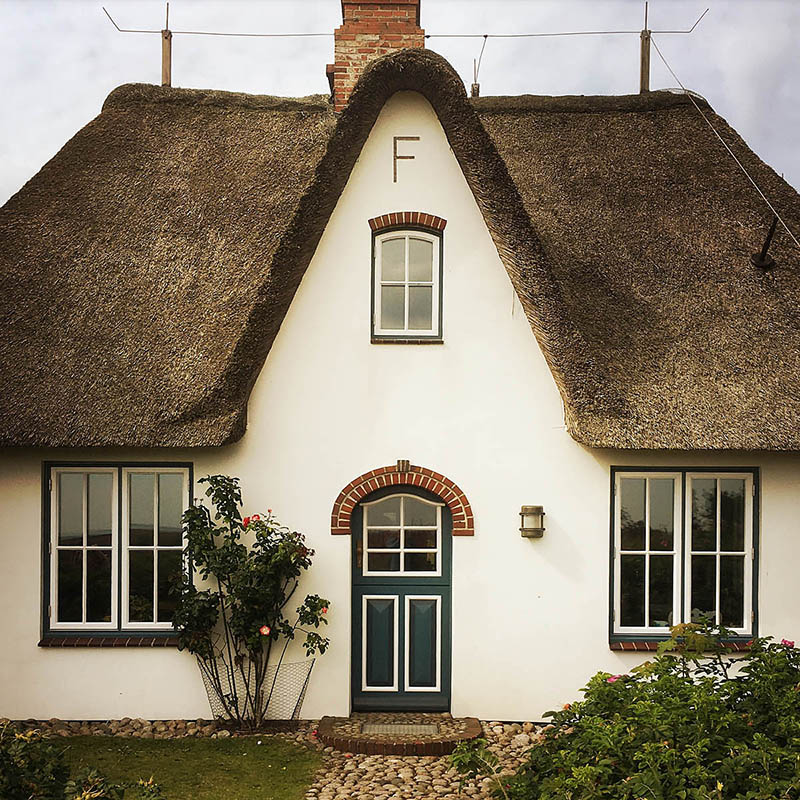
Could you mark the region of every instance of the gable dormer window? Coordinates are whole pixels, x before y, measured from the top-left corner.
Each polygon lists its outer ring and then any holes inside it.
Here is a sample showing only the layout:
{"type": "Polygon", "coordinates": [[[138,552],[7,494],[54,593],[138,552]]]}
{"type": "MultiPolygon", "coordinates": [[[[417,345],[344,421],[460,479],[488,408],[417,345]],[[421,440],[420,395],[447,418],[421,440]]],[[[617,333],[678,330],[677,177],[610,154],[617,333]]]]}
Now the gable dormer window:
{"type": "Polygon", "coordinates": [[[373,233],[372,341],[377,342],[394,342],[405,343],[442,341],[441,285],[442,281],[442,232],[413,227],[403,227],[373,233]]]}

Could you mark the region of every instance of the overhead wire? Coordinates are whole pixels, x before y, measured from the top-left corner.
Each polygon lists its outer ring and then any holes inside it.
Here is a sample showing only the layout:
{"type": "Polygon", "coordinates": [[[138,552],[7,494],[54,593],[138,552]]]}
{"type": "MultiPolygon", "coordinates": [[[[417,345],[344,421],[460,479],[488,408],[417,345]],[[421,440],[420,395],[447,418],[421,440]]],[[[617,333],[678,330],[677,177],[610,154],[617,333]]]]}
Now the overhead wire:
{"type": "Polygon", "coordinates": [[[765,203],[779,221],[796,246],[800,249],[800,242],[776,209],[725,140],[716,129],[694,98],[692,94],[686,87],[669,64],[654,39],[651,39],[652,44],[664,64],[683,92],[689,99],[703,119],[756,190],[765,203]]]}

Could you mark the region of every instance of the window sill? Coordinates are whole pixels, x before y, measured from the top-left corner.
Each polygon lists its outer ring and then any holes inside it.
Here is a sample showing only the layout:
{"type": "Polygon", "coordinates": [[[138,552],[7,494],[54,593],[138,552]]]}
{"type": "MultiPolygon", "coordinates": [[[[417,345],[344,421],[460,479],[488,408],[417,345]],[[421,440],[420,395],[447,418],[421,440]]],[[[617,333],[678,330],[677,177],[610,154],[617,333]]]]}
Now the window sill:
{"type": "Polygon", "coordinates": [[[386,338],[373,336],[371,339],[371,344],[413,344],[440,345],[444,343],[442,338],[434,337],[396,337],[386,338]]]}
{"type": "MultiPolygon", "coordinates": [[[[649,639],[613,640],[609,642],[609,649],[613,651],[622,652],[656,652],[658,648],[668,638],[660,639],[649,639]]],[[[750,649],[750,639],[744,640],[729,640],[725,643],[731,652],[748,652],[750,649]]]]}
{"type": "Polygon", "coordinates": [[[50,634],[42,638],[38,643],[38,647],[55,648],[160,648],[166,647],[177,648],[179,639],[173,635],[159,635],[135,633],[131,635],[126,634],[122,635],[118,634],[101,636],[96,635],[92,636],[62,636],[50,634]]]}

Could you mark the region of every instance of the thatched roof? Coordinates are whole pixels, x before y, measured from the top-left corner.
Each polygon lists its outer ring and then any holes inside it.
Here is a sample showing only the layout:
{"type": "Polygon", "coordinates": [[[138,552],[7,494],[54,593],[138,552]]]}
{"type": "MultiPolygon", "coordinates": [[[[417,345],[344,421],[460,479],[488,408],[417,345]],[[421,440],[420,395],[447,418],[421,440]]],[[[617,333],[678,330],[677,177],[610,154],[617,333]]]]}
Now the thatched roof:
{"type": "MultiPolygon", "coordinates": [[[[779,264],[770,274],[752,268],[748,255],[760,248],[769,219],[759,199],[687,99],[666,92],[618,98],[466,98],[462,82],[445,60],[430,51],[408,50],[373,61],[338,119],[323,97],[295,100],[129,85],[112,92],[101,113],[0,210],[0,372],[0,445],[220,446],[244,434],[249,393],[346,180],[383,103],[397,90],[418,90],[432,103],[467,178],[563,397],[568,429],[582,443],[606,447],[800,449],[800,254],[779,231],[771,251],[779,264]]],[[[800,227],[800,197],[754,155],[724,121],[707,109],[715,124],[794,227],[800,227]]]]}

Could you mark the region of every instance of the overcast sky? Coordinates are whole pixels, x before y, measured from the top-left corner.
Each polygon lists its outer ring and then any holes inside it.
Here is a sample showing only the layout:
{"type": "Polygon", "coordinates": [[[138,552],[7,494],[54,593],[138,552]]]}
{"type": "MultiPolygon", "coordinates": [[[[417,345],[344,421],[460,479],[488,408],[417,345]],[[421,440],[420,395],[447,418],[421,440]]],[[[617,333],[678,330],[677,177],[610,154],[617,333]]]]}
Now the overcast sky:
{"type": "MultiPolygon", "coordinates": [[[[0,204],[16,191],[82,127],[97,114],[112,88],[128,82],[160,83],[160,36],[117,33],[101,9],[104,3],[121,27],[160,29],[164,23],[164,3],[159,0],[0,0],[0,204]]],[[[692,35],[664,35],[655,38],[680,79],[690,88],[705,96],[766,162],[800,188],[800,46],[800,0],[650,0],[650,26],[652,30],[690,27],[707,6],[711,9],[692,35]]],[[[638,91],[639,37],[630,35],[488,40],[480,73],[481,94],[624,94],[638,91]]],[[[291,96],[328,92],[324,66],[332,60],[333,37],[293,39],[254,39],[175,35],[173,47],[173,85],[291,96]]],[[[422,24],[428,34],[463,33],[511,33],[642,28],[644,2],[631,0],[422,0],[422,24]]],[[[341,21],[340,0],[170,0],[171,29],[247,32],[331,32],[341,21]]],[[[482,40],[430,38],[427,46],[447,57],[468,85],[482,40]]],[[[677,85],[654,51],[652,61],[652,89],[677,85]]]]}

